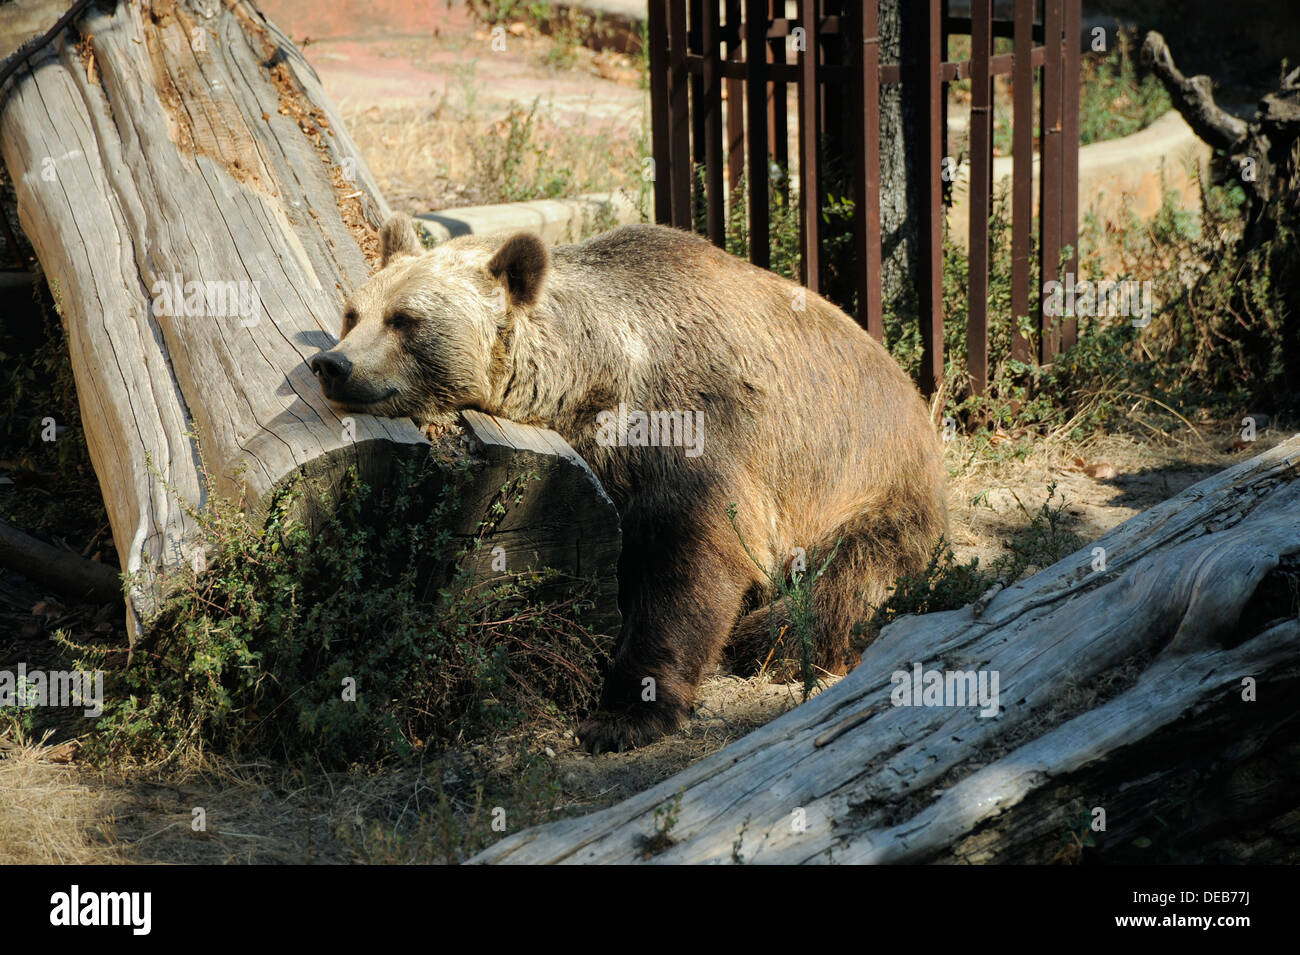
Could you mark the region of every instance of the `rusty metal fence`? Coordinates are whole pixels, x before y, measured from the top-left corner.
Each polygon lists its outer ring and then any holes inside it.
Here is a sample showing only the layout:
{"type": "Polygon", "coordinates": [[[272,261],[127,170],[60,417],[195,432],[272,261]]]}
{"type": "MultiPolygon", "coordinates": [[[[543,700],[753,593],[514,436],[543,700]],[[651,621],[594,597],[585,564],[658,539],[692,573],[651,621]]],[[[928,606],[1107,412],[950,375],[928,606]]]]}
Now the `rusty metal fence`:
{"type": "MultiPolygon", "coordinates": [[[[837,150],[852,166],[858,321],[882,340],[880,156],[880,90],[891,83],[910,86],[915,106],[918,246],[916,282],[924,353],[920,385],[928,395],[941,383],[944,368],[942,294],[943,165],[947,149],[947,84],[971,78],[968,368],[975,393],[984,393],[988,375],[989,222],[993,179],[993,76],[1009,75],[1012,81],[1012,311],[1015,316],[1038,315],[1038,360],[1047,361],[1076,339],[1075,319],[1044,319],[1041,286],[1074,267],[1061,253],[1077,248],[1081,0],[1015,0],[1012,20],[995,18],[992,0],[969,0],[970,17],[949,16],[949,0],[910,0],[924,25],[905,41],[901,62],[881,63],[878,0],[649,0],[648,31],[657,222],[694,229],[700,204],[704,231],[718,246],[726,242],[729,191],[734,197],[743,177],[748,177],[748,230],[751,261],[769,266],[770,171],[789,168],[788,123],[796,123],[803,282],[820,292],[823,267],[822,222],[824,145],[837,150]],[[971,59],[948,61],[949,38],[970,36],[971,59]],[[1031,237],[1037,219],[1039,287],[1030,289],[1031,237]],[[1012,51],[994,55],[994,36],[1012,40],[1012,51]],[[788,87],[797,88],[797,115],[787,116],[788,87]],[[1039,159],[1038,216],[1034,212],[1035,153],[1039,159]]],[[[1011,355],[1024,361],[1031,358],[1029,341],[1017,334],[1011,355]]]]}

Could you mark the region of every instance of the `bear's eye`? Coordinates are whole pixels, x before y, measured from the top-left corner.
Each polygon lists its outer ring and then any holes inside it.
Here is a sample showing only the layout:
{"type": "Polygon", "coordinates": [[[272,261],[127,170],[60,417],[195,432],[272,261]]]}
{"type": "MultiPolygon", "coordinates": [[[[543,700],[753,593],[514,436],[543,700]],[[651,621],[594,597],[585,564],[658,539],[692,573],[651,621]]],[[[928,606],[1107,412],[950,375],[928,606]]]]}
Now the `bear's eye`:
{"type": "Polygon", "coordinates": [[[386,325],[390,328],[396,331],[406,331],[414,327],[415,323],[414,317],[407,313],[399,311],[390,314],[386,320],[386,325]]]}
{"type": "Polygon", "coordinates": [[[345,312],[343,319],[343,335],[345,336],[357,325],[358,319],[358,315],[355,310],[350,309],[345,312]]]}

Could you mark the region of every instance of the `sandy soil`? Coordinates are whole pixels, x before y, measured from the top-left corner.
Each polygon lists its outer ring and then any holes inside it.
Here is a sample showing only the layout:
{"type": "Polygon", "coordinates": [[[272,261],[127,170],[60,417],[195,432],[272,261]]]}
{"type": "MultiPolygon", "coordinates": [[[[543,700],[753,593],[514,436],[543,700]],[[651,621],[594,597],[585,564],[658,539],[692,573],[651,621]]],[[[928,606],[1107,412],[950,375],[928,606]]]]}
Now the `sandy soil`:
{"type": "Polygon", "coordinates": [[[436,35],[391,37],[367,40],[339,38],[311,42],[303,51],[337,105],[388,202],[396,210],[414,214],[447,208],[545,196],[527,193],[545,191],[546,177],[560,174],[571,180],[574,193],[622,188],[638,189],[640,169],[639,136],[649,110],[639,59],[611,51],[594,52],[561,37],[543,36],[517,23],[497,34],[464,16],[459,6],[442,21],[436,35]],[[535,182],[501,183],[496,153],[506,141],[510,119],[535,108],[534,125],[520,151],[528,180],[532,180],[536,160],[543,162],[535,182]],[[502,196],[503,189],[522,193],[502,196]]]}

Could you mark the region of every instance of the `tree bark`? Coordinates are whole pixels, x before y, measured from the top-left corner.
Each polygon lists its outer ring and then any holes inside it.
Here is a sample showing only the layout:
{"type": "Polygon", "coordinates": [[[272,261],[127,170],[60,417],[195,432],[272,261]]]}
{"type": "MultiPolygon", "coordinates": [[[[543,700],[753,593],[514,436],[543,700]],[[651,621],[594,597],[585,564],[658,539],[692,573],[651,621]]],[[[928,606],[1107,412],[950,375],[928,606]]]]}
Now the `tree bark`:
{"type": "Polygon", "coordinates": [[[660,785],[599,813],[530,829],[499,842],[475,858],[477,862],[1029,862],[1078,861],[1085,853],[1117,861],[1278,861],[1299,844],[1300,718],[1291,696],[1300,686],[1300,436],[1151,508],[1053,567],[961,610],[902,618],[886,627],[851,674],[805,704],[660,785]],[[999,675],[997,715],[985,718],[974,706],[897,705],[917,663],[925,669],[999,675]],[[675,821],[668,830],[653,810],[679,801],[675,821]]]}
{"type": "MultiPolygon", "coordinates": [[[[0,120],[0,147],[16,188],[20,220],[47,276],[66,329],[90,455],[101,483],[122,567],[130,578],[128,622],[133,641],[161,597],[168,569],[192,559],[203,543],[193,513],[207,504],[208,474],[218,494],[244,500],[255,515],[280,485],[303,474],[330,490],[353,467],[371,487],[389,480],[397,462],[428,457],[430,443],[412,422],[361,415],[340,418],[325,400],[305,360],[337,339],[344,296],[367,278],[378,257],[377,229],[389,212],[338,113],[298,49],[250,3],[207,0],[127,0],[108,9],[92,3],[71,28],[34,53],[8,84],[0,120]]],[[[608,519],[600,547],[618,539],[617,518],[600,509],[602,492],[591,482],[567,485],[580,506],[608,519]]],[[[517,429],[515,451],[564,456],[547,434],[517,429]]],[[[571,527],[566,551],[555,555],[563,571],[577,560],[571,538],[594,534],[587,525],[571,527]]]]}
{"type": "MultiPolygon", "coordinates": [[[[915,88],[907,83],[881,86],[879,97],[880,119],[880,209],[882,240],[882,301],[892,303],[895,311],[902,316],[915,316],[918,306],[916,287],[918,230],[916,185],[918,181],[913,160],[917,142],[915,88]]],[[[881,63],[901,63],[906,74],[914,34],[924,31],[925,11],[902,0],[881,0],[878,20],[881,63]]]]}
{"type": "MultiPolygon", "coordinates": [[[[1211,340],[1231,339],[1232,351],[1223,353],[1236,366],[1234,386],[1244,381],[1254,392],[1255,400],[1274,411],[1293,412],[1300,401],[1300,254],[1295,237],[1300,233],[1300,67],[1283,76],[1278,89],[1261,97],[1255,116],[1249,123],[1223,111],[1214,101],[1212,80],[1205,76],[1187,77],[1178,69],[1164,37],[1153,31],[1145,37],[1141,54],[1170,94],[1175,107],[1202,139],[1225,155],[1224,175],[1241,183],[1249,202],[1244,228],[1237,246],[1233,291],[1226,302],[1215,302],[1210,308],[1223,316],[1224,329],[1210,329],[1211,340]]],[[[1201,282],[1222,280],[1213,270],[1201,282]]]]}

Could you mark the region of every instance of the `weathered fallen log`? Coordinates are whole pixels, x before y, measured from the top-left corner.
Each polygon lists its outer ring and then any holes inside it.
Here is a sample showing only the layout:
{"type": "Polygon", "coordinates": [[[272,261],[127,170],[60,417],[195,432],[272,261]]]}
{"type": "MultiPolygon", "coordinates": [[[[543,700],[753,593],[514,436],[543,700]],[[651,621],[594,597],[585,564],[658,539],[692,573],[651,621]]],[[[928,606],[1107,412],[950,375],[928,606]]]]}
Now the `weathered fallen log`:
{"type": "Polygon", "coordinates": [[[475,857],[478,862],[903,862],[1041,862],[1079,859],[1083,851],[1122,861],[1281,860],[1300,843],[1300,713],[1293,700],[1300,683],[1300,440],[1299,436],[1153,507],[1053,567],[962,610],[901,619],[886,627],[850,675],[812,700],[654,788],[600,812],[516,833],[475,857]],[[957,701],[953,692],[995,690],[996,704],[952,705],[897,705],[957,701]],[[973,682],[955,679],[932,697],[929,671],[973,674],[973,682]],[[653,810],[680,799],[671,828],[653,810]],[[912,692],[916,666],[922,669],[921,693],[912,692]]]}
{"type": "MultiPolygon", "coordinates": [[[[388,212],[375,184],[315,74],[291,42],[248,2],[214,3],[209,0],[128,0],[107,8],[94,4],[52,43],[32,53],[4,91],[0,147],[17,191],[20,219],[49,280],[67,331],[89,451],[101,483],[122,567],[132,576],[128,617],[133,639],[160,597],[161,571],[192,559],[202,544],[190,511],[205,504],[204,468],[221,494],[245,498],[254,511],[284,482],[302,474],[330,490],[352,466],[371,486],[388,480],[398,462],[427,457],[430,443],[411,422],[357,415],[341,419],[326,403],[305,359],[336,340],[344,295],[367,277],[378,253],[377,228],[388,212]]],[[[578,510],[609,519],[593,480],[568,486],[578,510]]],[[[515,445],[558,459],[565,455],[547,435],[514,429],[515,445]]],[[[564,549],[538,557],[570,571],[575,549],[567,538],[564,549]]],[[[601,530],[598,549],[618,546],[616,518],[601,530]]],[[[587,523],[550,533],[553,540],[597,533],[587,523]]]]}
{"type": "Polygon", "coordinates": [[[0,520],[0,565],[21,573],[25,576],[57,589],[59,593],[74,599],[86,599],[103,603],[117,601],[121,595],[121,586],[117,575],[110,567],[62,550],[24,533],[0,520]]]}

